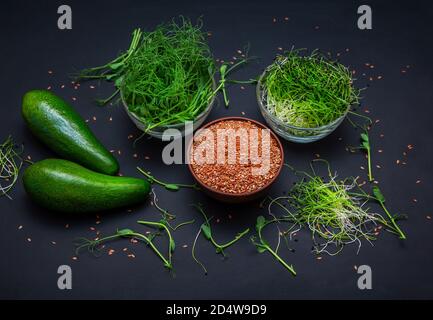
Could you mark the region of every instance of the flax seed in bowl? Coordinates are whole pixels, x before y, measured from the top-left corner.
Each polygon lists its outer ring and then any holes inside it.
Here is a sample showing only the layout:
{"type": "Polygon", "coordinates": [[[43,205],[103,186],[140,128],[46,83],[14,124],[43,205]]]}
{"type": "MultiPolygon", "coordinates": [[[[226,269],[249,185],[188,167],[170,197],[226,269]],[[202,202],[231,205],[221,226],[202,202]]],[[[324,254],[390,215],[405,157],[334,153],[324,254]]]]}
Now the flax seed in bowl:
{"type": "Polygon", "coordinates": [[[237,203],[252,200],[264,195],[270,186],[276,179],[282,167],[284,158],[282,145],[276,135],[264,125],[256,121],[241,117],[230,117],[216,120],[207,124],[198,131],[191,142],[188,150],[190,171],[204,191],[212,197],[225,202],[237,203]]]}

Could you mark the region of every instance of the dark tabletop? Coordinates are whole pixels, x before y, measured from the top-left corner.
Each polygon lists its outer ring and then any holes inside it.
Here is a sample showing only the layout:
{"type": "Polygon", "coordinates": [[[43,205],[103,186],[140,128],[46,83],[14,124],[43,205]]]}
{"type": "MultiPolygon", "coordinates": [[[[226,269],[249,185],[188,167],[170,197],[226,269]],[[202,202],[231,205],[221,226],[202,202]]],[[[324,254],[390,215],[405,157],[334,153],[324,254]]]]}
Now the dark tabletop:
{"type": "MultiPolygon", "coordinates": [[[[123,175],[140,176],[134,168],[139,165],[164,180],[191,183],[192,178],[185,164],[168,166],[162,164],[161,153],[164,144],[153,139],[142,139],[134,149],[128,136],[140,134],[120,106],[98,108],[92,100],[111,94],[112,85],[103,83],[84,83],[76,90],[68,77],[74,71],[108,61],[129,45],[131,31],[139,26],[149,31],[160,23],[181,14],[194,20],[202,15],[205,30],[210,32],[209,41],[215,57],[228,61],[249,43],[251,55],[261,58],[236,73],[236,79],[256,77],[281,49],[299,48],[318,49],[329,52],[356,71],[357,87],[368,87],[363,93],[361,112],[370,111],[369,116],[378,121],[371,130],[373,169],[391,211],[408,215],[408,220],[399,223],[407,235],[406,242],[384,231],[372,247],[365,242],[357,256],[357,246],[348,246],[337,256],[322,255],[320,261],[311,251],[312,243],[308,232],[303,230],[291,244],[295,252],[282,251],[282,256],[296,267],[298,274],[295,279],[267,253],[259,254],[246,238],[228,250],[229,258],[224,261],[202,237],[198,242],[197,254],[209,270],[207,277],[191,257],[191,245],[203,218],[189,204],[201,202],[209,215],[213,216],[214,235],[221,242],[231,239],[237,232],[254,225],[257,215],[267,213],[256,203],[234,206],[219,203],[196,191],[183,189],[175,194],[155,186],[160,205],[177,215],[177,223],[194,218],[197,222],[174,232],[177,247],[174,258],[175,276],[169,274],[155,255],[143,245],[120,241],[108,244],[106,249],[115,249],[115,254],[96,257],[83,253],[74,261],[73,239],[80,236],[95,237],[94,228],[106,236],[119,228],[140,228],[135,222],[141,218],[159,220],[158,212],[147,202],[141,206],[95,215],[69,215],[48,212],[32,203],[25,194],[21,180],[11,194],[13,201],[0,197],[0,298],[127,298],[160,299],[283,299],[306,298],[433,298],[433,221],[427,218],[433,214],[429,198],[433,189],[432,160],[433,69],[432,60],[433,4],[413,1],[369,1],[373,14],[373,30],[359,30],[356,24],[359,1],[183,1],[169,2],[161,0],[155,2],[135,1],[68,1],[73,13],[73,30],[60,31],[57,27],[57,9],[61,1],[2,1],[0,13],[1,71],[0,141],[12,134],[17,142],[24,143],[26,154],[34,161],[56,156],[33,137],[23,123],[20,112],[22,95],[28,90],[49,87],[73,105],[108,149],[115,150],[123,175]],[[373,276],[373,290],[358,290],[355,266],[370,265],[373,276]],[[73,289],[61,291],[57,287],[57,267],[64,264],[70,265],[73,272],[73,289]]],[[[333,134],[321,141],[307,145],[283,142],[287,162],[300,169],[308,169],[309,161],[318,155],[328,160],[341,177],[359,175],[365,180],[365,157],[347,152],[345,146],[358,144],[359,133],[345,121],[333,134]]],[[[263,122],[256,100],[254,86],[233,86],[229,88],[231,106],[226,110],[221,103],[212,112],[207,121],[228,115],[245,116],[263,122]]],[[[273,196],[280,195],[291,187],[296,178],[284,169],[269,193],[273,196]]],[[[276,234],[270,232],[267,237],[274,239],[276,234]]]]}

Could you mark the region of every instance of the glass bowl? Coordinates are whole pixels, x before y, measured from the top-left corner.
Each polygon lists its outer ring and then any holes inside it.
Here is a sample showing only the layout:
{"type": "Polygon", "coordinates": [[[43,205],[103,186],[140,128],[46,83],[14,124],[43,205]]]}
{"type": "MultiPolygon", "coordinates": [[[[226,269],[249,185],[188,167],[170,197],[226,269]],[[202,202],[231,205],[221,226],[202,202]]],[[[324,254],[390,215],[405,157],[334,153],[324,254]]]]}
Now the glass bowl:
{"type": "Polygon", "coordinates": [[[267,102],[267,91],[265,87],[262,83],[262,81],[268,70],[268,66],[260,77],[256,89],[256,94],[261,113],[267,123],[278,135],[287,140],[298,143],[310,143],[322,139],[334,131],[341,123],[345,118],[350,109],[350,104],[343,115],[327,125],[311,128],[306,128],[294,126],[281,121],[268,110],[266,100],[267,102]]]}
{"type": "MultiPolygon", "coordinates": [[[[161,125],[146,131],[148,124],[139,118],[134,112],[130,111],[127,104],[124,99],[122,92],[120,92],[122,103],[126,112],[138,129],[155,138],[162,140],[165,131],[169,129],[178,129],[181,133],[181,137],[185,136],[185,123],[174,124],[168,125],[161,125]]],[[[210,113],[215,103],[216,99],[216,94],[214,94],[211,99],[204,111],[197,116],[193,121],[193,130],[195,130],[201,126],[204,122],[210,113]]],[[[213,91],[217,90],[216,89],[216,84],[215,79],[212,79],[213,83],[213,91]]]]}

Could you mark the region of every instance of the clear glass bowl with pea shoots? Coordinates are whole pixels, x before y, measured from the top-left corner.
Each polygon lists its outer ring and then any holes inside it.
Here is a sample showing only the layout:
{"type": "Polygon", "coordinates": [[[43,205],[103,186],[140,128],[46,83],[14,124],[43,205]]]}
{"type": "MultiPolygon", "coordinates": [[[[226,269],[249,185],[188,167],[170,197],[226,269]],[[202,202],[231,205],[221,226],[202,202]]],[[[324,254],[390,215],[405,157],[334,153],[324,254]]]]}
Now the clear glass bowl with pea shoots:
{"type": "MultiPolygon", "coordinates": [[[[151,128],[152,124],[146,122],[136,114],[129,108],[128,104],[123,97],[122,90],[120,90],[121,99],[125,110],[130,119],[131,119],[138,129],[153,137],[158,139],[162,139],[165,131],[171,129],[175,129],[179,131],[182,138],[185,134],[185,122],[181,122],[173,124],[165,125],[159,125],[155,127],[151,128]]],[[[217,101],[216,94],[209,97],[209,103],[203,107],[203,110],[199,113],[198,113],[194,119],[190,119],[193,121],[193,129],[194,131],[202,125],[210,113],[212,109],[215,105],[217,101]]],[[[212,85],[213,90],[216,90],[216,83],[214,79],[212,79],[213,84],[212,85]]]]}
{"type": "Polygon", "coordinates": [[[268,124],[278,135],[287,140],[298,143],[309,143],[322,139],[331,133],[339,126],[346,116],[352,105],[358,103],[359,91],[352,86],[352,75],[348,68],[337,62],[332,61],[315,51],[310,55],[301,55],[299,50],[293,50],[283,55],[277,57],[272,65],[267,67],[260,77],[256,89],[257,100],[262,114],[268,124]]]}

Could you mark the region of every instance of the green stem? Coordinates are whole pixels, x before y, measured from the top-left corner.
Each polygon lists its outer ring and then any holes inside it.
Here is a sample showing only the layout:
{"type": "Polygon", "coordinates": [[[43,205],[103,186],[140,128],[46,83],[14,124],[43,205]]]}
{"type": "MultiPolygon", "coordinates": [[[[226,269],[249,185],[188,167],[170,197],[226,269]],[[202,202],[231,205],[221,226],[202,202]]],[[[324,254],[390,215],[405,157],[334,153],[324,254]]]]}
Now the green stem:
{"type": "Polygon", "coordinates": [[[380,204],[383,209],[389,218],[396,231],[397,231],[400,237],[400,239],[406,239],[406,237],[405,235],[399,227],[395,220],[386,208],[383,202],[381,201],[379,201],[380,204]]]}
{"type": "Polygon", "coordinates": [[[238,241],[250,231],[248,227],[247,229],[237,235],[234,239],[230,241],[225,244],[221,245],[218,245],[219,248],[223,250],[224,249],[232,245],[238,241]]]}
{"type": "Polygon", "coordinates": [[[186,184],[170,183],[166,183],[156,178],[143,170],[139,167],[136,167],[139,172],[142,173],[145,177],[149,179],[151,183],[155,183],[162,186],[171,191],[176,191],[180,188],[182,187],[187,188],[192,188],[197,190],[201,190],[200,189],[197,185],[193,184],[192,185],[186,184]]]}
{"type": "Polygon", "coordinates": [[[367,150],[368,169],[368,174],[369,180],[371,183],[374,179],[372,175],[371,157],[371,151],[369,147],[367,150]]]}
{"type": "Polygon", "coordinates": [[[294,266],[289,266],[281,257],[268,246],[266,246],[267,249],[279,262],[295,276],[296,276],[296,272],[293,267],[294,266]]]}
{"type": "Polygon", "coordinates": [[[164,264],[167,268],[172,269],[172,265],[170,260],[169,262],[161,253],[156,247],[151,240],[147,237],[141,234],[137,233],[131,233],[130,235],[134,236],[135,237],[140,238],[146,241],[147,243],[157,255],[164,263],[164,264]]]}
{"type": "Polygon", "coordinates": [[[168,251],[169,260],[169,264],[171,265],[172,255],[172,243],[174,243],[174,241],[173,239],[170,231],[166,225],[161,223],[148,221],[144,221],[140,220],[141,221],[137,221],[137,223],[151,226],[155,226],[159,228],[164,228],[169,238],[168,251]]]}

